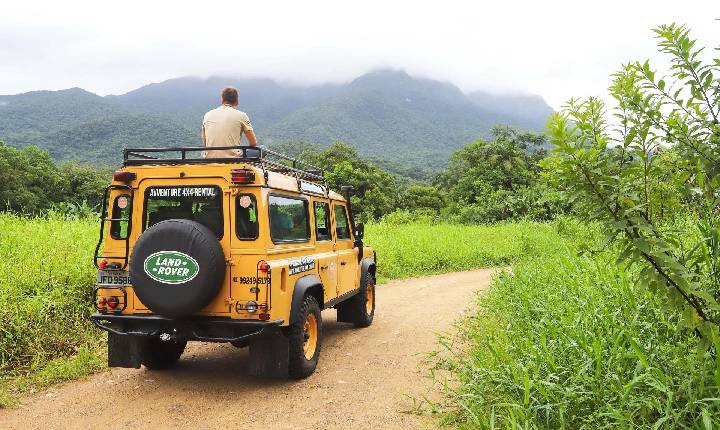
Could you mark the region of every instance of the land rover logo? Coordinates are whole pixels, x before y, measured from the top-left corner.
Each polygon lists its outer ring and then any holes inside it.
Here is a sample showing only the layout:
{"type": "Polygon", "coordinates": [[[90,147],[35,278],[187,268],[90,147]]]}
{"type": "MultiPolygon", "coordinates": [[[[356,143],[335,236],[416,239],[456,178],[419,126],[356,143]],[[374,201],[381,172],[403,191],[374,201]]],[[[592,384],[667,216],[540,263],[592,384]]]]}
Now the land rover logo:
{"type": "Polygon", "coordinates": [[[146,274],[156,281],[167,284],[181,284],[191,280],[199,273],[199,266],[196,260],[187,254],[175,251],[159,251],[148,256],[144,263],[144,270],[146,274]]]}

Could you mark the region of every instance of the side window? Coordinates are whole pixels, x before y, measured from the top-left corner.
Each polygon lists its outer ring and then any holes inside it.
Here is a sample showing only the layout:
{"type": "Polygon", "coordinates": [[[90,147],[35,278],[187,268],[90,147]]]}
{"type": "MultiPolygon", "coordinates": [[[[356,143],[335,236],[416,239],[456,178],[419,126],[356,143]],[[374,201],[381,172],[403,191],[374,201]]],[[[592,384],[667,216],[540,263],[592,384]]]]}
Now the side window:
{"type": "Polygon", "coordinates": [[[269,195],[269,211],[271,238],[275,242],[304,242],[310,239],[309,217],[308,202],[304,199],[288,197],[276,195],[269,195]]]}
{"type": "Polygon", "coordinates": [[[236,199],[236,234],[239,239],[244,240],[253,240],[257,239],[258,235],[257,205],[255,196],[251,194],[241,194],[236,199]]]}
{"type": "Polygon", "coordinates": [[[345,208],[345,206],[339,205],[334,205],[334,210],[336,226],[336,232],[337,240],[345,240],[350,239],[349,225],[345,208]]]}
{"type": "Polygon", "coordinates": [[[113,239],[122,240],[127,239],[129,234],[129,222],[131,203],[130,195],[120,195],[115,198],[112,208],[111,215],[112,220],[110,226],[110,234],[113,239]]]}
{"type": "Polygon", "coordinates": [[[316,236],[318,241],[324,241],[331,240],[330,219],[329,204],[322,202],[314,202],[314,210],[316,229],[316,236]]]}

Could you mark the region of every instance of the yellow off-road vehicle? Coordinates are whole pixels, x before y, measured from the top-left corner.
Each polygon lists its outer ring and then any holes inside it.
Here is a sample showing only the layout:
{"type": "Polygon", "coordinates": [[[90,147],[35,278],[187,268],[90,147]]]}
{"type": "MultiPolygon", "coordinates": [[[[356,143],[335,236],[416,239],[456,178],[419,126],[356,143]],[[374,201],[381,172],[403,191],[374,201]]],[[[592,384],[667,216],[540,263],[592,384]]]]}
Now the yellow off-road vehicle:
{"type": "Polygon", "coordinates": [[[94,301],[97,312],[91,316],[98,327],[108,332],[108,365],[114,367],[161,369],[172,366],[180,357],[188,341],[225,342],[250,349],[250,373],[257,376],[305,378],[315,370],[320,355],[323,331],[321,310],[337,307],[337,320],[363,328],[372,324],[375,308],[376,255],[372,249],[363,245],[363,224],[355,225],[349,205],[350,187],[343,187],[344,196],[328,189],[320,169],[261,147],[241,147],[236,158],[204,158],[201,152],[231,148],[125,149],[123,167],[115,173],[104,194],[99,241],[94,255],[98,273],[94,301]]]}

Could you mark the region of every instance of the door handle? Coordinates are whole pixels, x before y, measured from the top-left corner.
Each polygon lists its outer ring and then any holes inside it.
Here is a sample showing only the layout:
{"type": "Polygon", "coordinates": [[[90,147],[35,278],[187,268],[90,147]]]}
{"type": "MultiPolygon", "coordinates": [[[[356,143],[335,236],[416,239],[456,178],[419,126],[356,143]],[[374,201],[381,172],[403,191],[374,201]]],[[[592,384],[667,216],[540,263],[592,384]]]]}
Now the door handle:
{"type": "Polygon", "coordinates": [[[347,263],[348,262],[344,262],[344,261],[340,263],[341,266],[345,266],[347,263]]]}
{"type": "Polygon", "coordinates": [[[320,270],[326,270],[328,267],[329,266],[320,266],[320,270]]]}

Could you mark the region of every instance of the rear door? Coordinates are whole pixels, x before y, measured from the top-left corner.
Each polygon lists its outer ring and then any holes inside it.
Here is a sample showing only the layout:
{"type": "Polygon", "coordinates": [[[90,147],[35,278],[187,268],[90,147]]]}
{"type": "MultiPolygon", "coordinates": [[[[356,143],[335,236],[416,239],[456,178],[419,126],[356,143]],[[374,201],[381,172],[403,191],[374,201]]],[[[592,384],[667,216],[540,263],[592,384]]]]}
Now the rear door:
{"type": "Polygon", "coordinates": [[[355,248],[346,207],[345,205],[337,202],[333,202],[332,209],[333,218],[339,269],[339,282],[338,293],[343,294],[353,290],[359,288],[358,279],[358,272],[357,249],[355,248]]]}
{"type": "MultiPolygon", "coordinates": [[[[168,219],[186,219],[195,221],[209,228],[216,236],[226,256],[230,255],[230,223],[226,222],[230,213],[229,187],[225,178],[186,178],[173,181],[174,185],[169,185],[167,180],[146,179],[141,182],[139,189],[138,197],[143,199],[142,217],[140,228],[143,231],[155,224],[168,219]]],[[[222,314],[229,313],[229,308],[226,303],[226,298],[230,297],[230,268],[226,267],[226,275],[219,293],[215,299],[205,308],[200,312],[207,313],[222,314]]],[[[136,298],[136,308],[144,309],[136,298]]]]}

